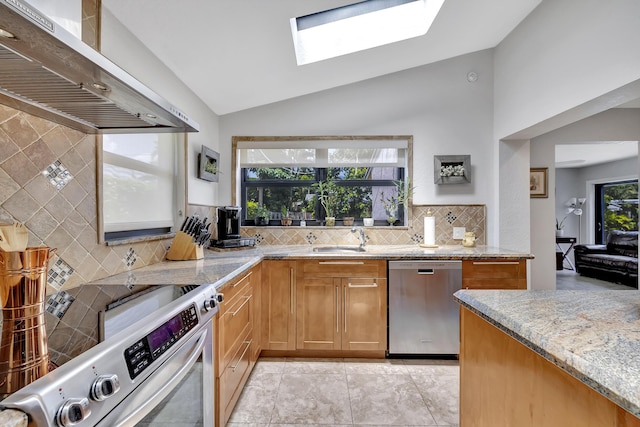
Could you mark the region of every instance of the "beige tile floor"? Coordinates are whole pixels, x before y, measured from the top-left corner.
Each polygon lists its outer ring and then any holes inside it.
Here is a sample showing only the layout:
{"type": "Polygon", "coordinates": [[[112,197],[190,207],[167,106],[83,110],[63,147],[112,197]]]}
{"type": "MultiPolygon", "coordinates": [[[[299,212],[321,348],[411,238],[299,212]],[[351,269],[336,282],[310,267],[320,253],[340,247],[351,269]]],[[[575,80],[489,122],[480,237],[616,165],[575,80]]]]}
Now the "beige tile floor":
{"type": "Polygon", "coordinates": [[[227,426],[233,427],[283,426],[438,426],[457,427],[459,422],[459,367],[458,360],[334,359],[260,358],[248,381],[227,426]]]}

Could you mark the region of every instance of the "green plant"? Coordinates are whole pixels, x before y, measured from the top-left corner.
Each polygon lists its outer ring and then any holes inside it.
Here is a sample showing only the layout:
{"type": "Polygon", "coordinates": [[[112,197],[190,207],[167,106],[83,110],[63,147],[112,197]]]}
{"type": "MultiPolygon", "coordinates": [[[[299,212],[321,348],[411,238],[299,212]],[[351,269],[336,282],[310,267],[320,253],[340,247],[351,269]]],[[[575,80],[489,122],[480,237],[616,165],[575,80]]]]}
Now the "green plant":
{"type": "Polygon", "coordinates": [[[556,230],[560,230],[563,229],[564,225],[564,221],[565,221],[568,215],[567,215],[560,221],[558,221],[557,217],[556,220],[556,230]]]}
{"type": "Polygon", "coordinates": [[[405,184],[400,180],[393,180],[396,187],[396,196],[385,197],[384,192],[381,192],[381,201],[385,209],[389,212],[397,212],[399,206],[402,205],[405,207],[408,207],[408,202],[412,195],[415,189],[411,184],[408,177],[405,184]]]}
{"type": "Polygon", "coordinates": [[[319,200],[325,211],[326,217],[334,217],[337,205],[337,185],[333,179],[328,179],[325,181],[321,181],[313,185],[317,192],[317,197],[319,200]]]}
{"type": "Polygon", "coordinates": [[[289,217],[289,212],[286,206],[283,205],[281,209],[282,217],[285,218],[289,217]]]}
{"type": "Polygon", "coordinates": [[[218,170],[217,167],[217,163],[216,159],[207,159],[204,168],[206,172],[214,174],[217,174],[218,170]]]}
{"type": "Polygon", "coordinates": [[[260,205],[255,208],[255,212],[254,217],[263,218],[264,218],[269,221],[270,215],[270,211],[264,205],[260,205]]]}

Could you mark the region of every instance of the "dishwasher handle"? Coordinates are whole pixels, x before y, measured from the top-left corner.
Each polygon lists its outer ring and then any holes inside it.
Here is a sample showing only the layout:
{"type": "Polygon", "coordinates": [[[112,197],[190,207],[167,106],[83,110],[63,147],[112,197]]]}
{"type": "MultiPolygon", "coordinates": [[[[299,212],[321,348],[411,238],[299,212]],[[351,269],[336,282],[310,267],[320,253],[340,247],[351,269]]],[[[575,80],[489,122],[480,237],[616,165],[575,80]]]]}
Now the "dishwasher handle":
{"type": "Polygon", "coordinates": [[[433,268],[430,268],[426,269],[418,269],[417,272],[420,275],[434,275],[435,273],[435,272],[433,268]]]}

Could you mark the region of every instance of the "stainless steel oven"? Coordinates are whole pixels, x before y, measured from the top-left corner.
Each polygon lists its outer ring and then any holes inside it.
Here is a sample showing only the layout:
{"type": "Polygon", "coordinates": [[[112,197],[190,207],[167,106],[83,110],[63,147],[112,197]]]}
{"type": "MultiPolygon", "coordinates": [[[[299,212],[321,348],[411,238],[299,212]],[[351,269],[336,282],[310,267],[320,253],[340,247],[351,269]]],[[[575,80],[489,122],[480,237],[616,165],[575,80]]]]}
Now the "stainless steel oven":
{"type": "MultiPolygon", "coordinates": [[[[29,426],[124,426],[183,425],[212,427],[214,423],[214,381],[212,369],[213,339],[212,317],[218,312],[218,296],[213,285],[202,285],[170,302],[151,310],[97,345],[11,395],[0,403],[4,407],[17,409],[29,414],[29,426]]],[[[140,312],[142,304],[133,310],[140,312]]]]}

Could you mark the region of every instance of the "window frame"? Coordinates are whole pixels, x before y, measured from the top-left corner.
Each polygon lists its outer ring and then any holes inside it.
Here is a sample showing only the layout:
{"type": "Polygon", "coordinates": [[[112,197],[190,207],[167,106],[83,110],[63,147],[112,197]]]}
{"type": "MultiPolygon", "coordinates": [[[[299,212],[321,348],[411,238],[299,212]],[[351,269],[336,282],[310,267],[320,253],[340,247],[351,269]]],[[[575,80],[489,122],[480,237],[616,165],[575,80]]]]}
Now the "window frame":
{"type": "MultiPolygon", "coordinates": [[[[247,187],[261,187],[257,182],[248,182],[241,166],[238,143],[290,141],[310,142],[319,141],[386,141],[406,141],[406,152],[403,166],[398,167],[398,178],[404,182],[412,177],[412,151],[413,137],[409,135],[382,135],[368,136],[361,135],[357,136],[232,136],[232,163],[233,167],[232,180],[232,204],[241,206],[246,212],[246,200],[243,196],[246,192],[247,187]]],[[[301,184],[308,185],[313,182],[326,179],[327,166],[317,167],[312,164],[307,164],[303,166],[317,169],[315,181],[299,180],[289,182],[270,182],[275,187],[295,187],[301,184]]],[[[371,186],[372,182],[377,186],[390,186],[395,184],[393,178],[383,180],[359,180],[335,181],[339,186],[371,186]]],[[[407,228],[411,220],[412,197],[410,197],[407,206],[403,206],[400,213],[401,224],[395,227],[402,228],[407,228]]],[[[253,220],[245,219],[243,214],[242,226],[255,226],[253,220]]],[[[379,220],[373,225],[389,227],[387,221],[379,220]]],[[[316,218],[321,218],[322,210],[321,206],[316,206],[316,218]]],[[[350,167],[360,167],[355,164],[350,167]]],[[[347,167],[343,165],[335,167],[347,167]]],[[[389,167],[388,164],[382,167],[389,167]]]]}
{"type": "MultiPolygon", "coordinates": [[[[594,185],[594,219],[594,244],[606,244],[607,236],[605,232],[605,211],[607,208],[604,204],[604,191],[606,187],[616,185],[633,184],[640,185],[640,180],[636,178],[630,178],[626,179],[612,180],[598,183],[594,185]]],[[[637,208],[640,209],[640,204],[637,208]]]]}

